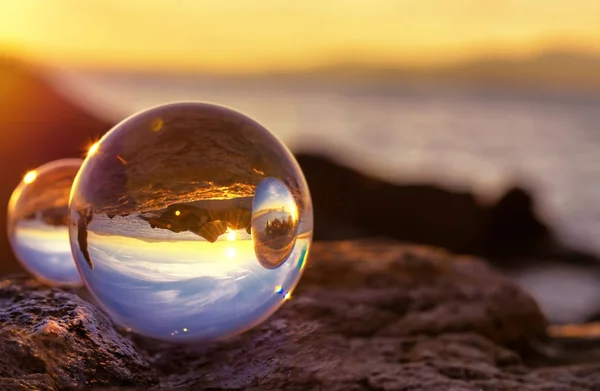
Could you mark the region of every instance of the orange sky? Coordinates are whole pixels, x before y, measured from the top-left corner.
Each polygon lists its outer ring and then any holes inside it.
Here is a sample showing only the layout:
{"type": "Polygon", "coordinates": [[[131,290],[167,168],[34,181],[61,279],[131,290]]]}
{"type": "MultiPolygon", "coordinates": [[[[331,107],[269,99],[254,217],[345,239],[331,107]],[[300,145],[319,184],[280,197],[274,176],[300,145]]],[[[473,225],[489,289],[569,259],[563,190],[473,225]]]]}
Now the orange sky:
{"type": "Polygon", "coordinates": [[[435,64],[488,54],[520,54],[555,46],[575,46],[580,49],[600,50],[600,0],[302,0],[226,0],[0,0],[0,48],[3,52],[58,64],[121,68],[222,70],[227,71],[256,71],[304,68],[337,61],[360,61],[380,63],[416,63],[435,64]]]}

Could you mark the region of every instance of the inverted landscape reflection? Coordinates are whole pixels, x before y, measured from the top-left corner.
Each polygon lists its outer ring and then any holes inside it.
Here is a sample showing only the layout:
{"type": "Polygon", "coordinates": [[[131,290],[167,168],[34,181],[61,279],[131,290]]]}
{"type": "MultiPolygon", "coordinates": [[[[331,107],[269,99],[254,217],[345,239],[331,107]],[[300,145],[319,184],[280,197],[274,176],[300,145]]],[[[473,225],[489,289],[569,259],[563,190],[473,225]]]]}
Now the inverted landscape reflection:
{"type": "Polygon", "coordinates": [[[135,330],[142,328],[154,334],[187,337],[191,339],[215,339],[223,335],[249,329],[269,314],[268,310],[283,301],[296,282],[295,269],[302,268],[308,244],[306,239],[298,239],[290,258],[295,261],[283,265],[276,271],[264,269],[256,260],[252,240],[248,238],[232,241],[220,241],[213,243],[198,241],[177,241],[149,242],[136,239],[94,234],[92,229],[89,239],[89,251],[92,259],[101,258],[95,269],[83,269],[83,273],[96,275],[90,282],[100,300],[111,308],[116,321],[135,330]],[[178,324],[177,328],[169,327],[170,324],[178,324]],[[128,300],[122,300],[125,293],[128,300]]]}
{"type": "Polygon", "coordinates": [[[272,314],[290,296],[302,273],[312,237],[312,208],[307,187],[297,164],[287,149],[263,128],[240,114],[226,109],[204,104],[177,104],[149,110],[118,125],[101,140],[85,161],[71,192],[70,213],[70,241],[77,266],[89,290],[117,323],[143,335],[171,341],[220,339],[252,328],[272,314]]]}

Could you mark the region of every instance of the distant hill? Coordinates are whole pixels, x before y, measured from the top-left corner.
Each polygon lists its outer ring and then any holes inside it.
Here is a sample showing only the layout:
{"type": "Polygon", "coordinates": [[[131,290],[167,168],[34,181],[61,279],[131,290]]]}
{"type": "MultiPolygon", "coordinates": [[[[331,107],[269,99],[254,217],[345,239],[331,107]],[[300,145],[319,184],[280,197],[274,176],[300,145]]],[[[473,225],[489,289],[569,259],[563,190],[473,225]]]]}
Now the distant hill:
{"type": "Polygon", "coordinates": [[[490,82],[497,82],[528,86],[551,86],[600,89],[600,55],[563,51],[551,51],[525,58],[517,59],[508,59],[499,57],[482,59],[461,64],[451,67],[434,71],[432,75],[442,78],[453,79],[461,81],[490,82]]]}
{"type": "Polygon", "coordinates": [[[386,82],[395,81],[437,84],[441,83],[472,84],[498,84],[510,87],[524,87],[578,89],[600,91],[600,54],[590,54],[566,50],[556,50],[519,58],[510,58],[501,56],[482,58],[463,62],[448,66],[431,67],[422,69],[404,66],[388,66],[366,65],[359,62],[334,64],[298,73],[275,73],[270,76],[281,77],[322,78],[330,80],[338,80],[351,79],[361,81],[381,81],[386,82]]]}
{"type": "Polygon", "coordinates": [[[268,80],[285,83],[290,82],[344,83],[348,82],[394,84],[443,85],[447,84],[463,86],[475,85],[484,87],[497,86],[511,88],[580,91],[600,93],[600,53],[586,53],[575,50],[551,50],[522,57],[494,56],[483,57],[448,65],[419,68],[400,64],[379,64],[356,60],[339,62],[299,71],[272,71],[259,74],[202,73],[170,71],[165,70],[128,72],[97,70],[84,70],[85,74],[95,76],[110,76],[111,79],[120,78],[128,82],[139,80],[142,84],[148,80],[163,80],[168,83],[188,83],[190,77],[206,78],[228,82],[240,82],[268,80]]]}

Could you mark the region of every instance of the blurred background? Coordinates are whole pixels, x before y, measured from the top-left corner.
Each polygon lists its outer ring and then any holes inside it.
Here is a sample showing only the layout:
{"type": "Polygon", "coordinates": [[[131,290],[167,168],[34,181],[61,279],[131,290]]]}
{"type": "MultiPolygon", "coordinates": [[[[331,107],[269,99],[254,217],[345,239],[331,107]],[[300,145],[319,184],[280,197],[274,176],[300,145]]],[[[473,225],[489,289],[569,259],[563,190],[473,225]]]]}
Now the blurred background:
{"type": "MultiPolygon", "coordinates": [[[[560,235],[572,244],[595,254],[600,248],[600,2],[596,0],[507,0],[501,1],[479,0],[309,0],[298,2],[274,0],[239,1],[163,0],[0,0],[0,155],[3,204],[24,173],[48,161],[64,157],[83,156],[92,143],[118,121],[139,110],[170,101],[185,100],[207,101],[232,107],[256,119],[281,138],[292,150],[323,153],[374,177],[396,183],[425,182],[476,194],[482,200],[495,198],[514,182],[526,188],[535,198],[536,208],[560,235]]],[[[546,270],[546,275],[520,274],[514,278],[538,297],[554,321],[579,321],[592,318],[600,291],[600,278],[583,269],[546,270]]],[[[4,233],[0,240],[3,260],[10,251],[4,233]]]]}

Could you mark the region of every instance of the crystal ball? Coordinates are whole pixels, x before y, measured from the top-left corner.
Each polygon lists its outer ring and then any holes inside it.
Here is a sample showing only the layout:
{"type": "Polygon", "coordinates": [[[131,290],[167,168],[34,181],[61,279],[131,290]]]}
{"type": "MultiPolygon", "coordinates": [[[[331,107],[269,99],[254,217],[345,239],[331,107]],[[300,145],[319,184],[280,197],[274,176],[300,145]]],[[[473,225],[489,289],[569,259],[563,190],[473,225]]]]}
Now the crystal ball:
{"type": "Polygon", "coordinates": [[[8,235],[14,254],[23,266],[37,278],[51,285],[70,286],[81,286],[82,282],[71,253],[68,224],[68,204],[71,187],[83,160],[79,159],[61,159],[43,165],[38,168],[27,173],[11,195],[8,208],[7,229],[8,235]]]}
{"type": "Polygon", "coordinates": [[[87,287],[116,323],[136,333],[157,339],[179,342],[221,339],[250,329],[274,313],[289,296],[301,277],[312,238],[313,218],[310,194],[301,169],[290,152],[278,138],[252,119],[231,109],[205,103],[186,102],[169,104],[145,110],[126,119],[113,128],[90,150],[74,183],[69,204],[71,245],[76,264],[87,287]]]}

